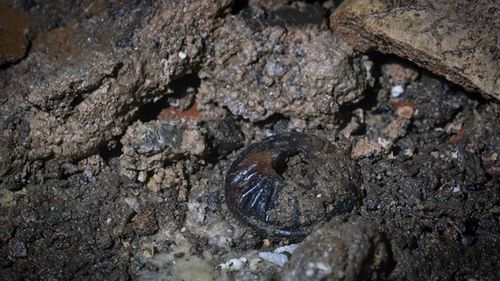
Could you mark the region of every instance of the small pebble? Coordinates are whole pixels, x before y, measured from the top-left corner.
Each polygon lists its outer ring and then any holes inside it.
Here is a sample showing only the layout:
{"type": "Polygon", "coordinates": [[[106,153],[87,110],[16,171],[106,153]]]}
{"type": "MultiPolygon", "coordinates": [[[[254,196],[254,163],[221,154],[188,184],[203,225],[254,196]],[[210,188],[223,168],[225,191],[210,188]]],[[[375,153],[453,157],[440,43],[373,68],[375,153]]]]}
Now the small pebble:
{"type": "Polygon", "coordinates": [[[187,58],[187,54],[181,51],[181,52],[178,53],[178,57],[182,60],[186,59],[187,58]]]}
{"type": "Polygon", "coordinates": [[[397,85],[393,87],[392,86],[391,92],[391,96],[392,98],[396,98],[400,96],[404,93],[404,87],[401,85],[397,85]]]}
{"type": "Polygon", "coordinates": [[[276,248],[274,251],[274,253],[283,253],[287,252],[291,254],[296,250],[299,245],[300,244],[291,244],[289,245],[288,245],[276,248]]]}
{"type": "Polygon", "coordinates": [[[263,246],[265,247],[269,247],[271,244],[269,239],[264,239],[263,242],[263,246]]]}
{"type": "Polygon", "coordinates": [[[279,266],[284,266],[288,261],[288,259],[287,255],[279,253],[263,252],[259,252],[259,257],[269,262],[279,266]]]}
{"type": "Polygon", "coordinates": [[[414,114],[414,110],[413,107],[409,106],[403,106],[398,108],[397,107],[396,113],[398,116],[406,119],[410,119],[413,115],[414,114]]]}
{"type": "Polygon", "coordinates": [[[140,213],[141,210],[140,205],[137,200],[136,198],[131,198],[129,197],[124,199],[125,203],[132,209],[133,209],[135,213],[140,213]]]}
{"type": "Polygon", "coordinates": [[[379,144],[378,143],[368,139],[369,138],[362,138],[355,144],[351,152],[351,157],[354,158],[358,158],[365,157],[369,156],[373,154],[377,154],[381,152],[383,147],[379,144]]]}
{"type": "Polygon", "coordinates": [[[245,257],[241,257],[237,259],[231,259],[225,263],[223,263],[219,265],[222,271],[223,270],[232,271],[236,271],[240,270],[245,267],[245,263],[246,264],[248,260],[245,257]]]}
{"type": "Polygon", "coordinates": [[[140,171],[138,175],[138,178],[137,178],[139,182],[144,183],[146,181],[147,177],[147,176],[146,172],[142,171],[140,171]]]}

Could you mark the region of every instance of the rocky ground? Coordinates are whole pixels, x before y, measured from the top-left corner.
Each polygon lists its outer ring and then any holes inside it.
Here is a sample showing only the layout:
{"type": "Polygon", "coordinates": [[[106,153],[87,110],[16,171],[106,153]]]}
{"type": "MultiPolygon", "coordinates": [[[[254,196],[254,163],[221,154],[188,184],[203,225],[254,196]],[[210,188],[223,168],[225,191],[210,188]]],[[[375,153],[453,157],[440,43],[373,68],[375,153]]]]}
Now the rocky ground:
{"type": "MultiPolygon", "coordinates": [[[[500,278],[500,185],[500,106],[496,101],[468,91],[402,58],[376,52],[358,52],[332,32],[330,16],[340,1],[307,3],[284,1],[154,1],[82,1],[73,2],[7,1],[0,6],[0,27],[0,280],[392,280],[496,280],[500,278]],[[246,146],[270,136],[295,130],[329,140],[353,161],[359,175],[359,204],[318,225],[302,242],[257,235],[228,211],[224,192],[226,172],[246,146]]],[[[311,167],[301,166],[306,175],[311,167]]]]}

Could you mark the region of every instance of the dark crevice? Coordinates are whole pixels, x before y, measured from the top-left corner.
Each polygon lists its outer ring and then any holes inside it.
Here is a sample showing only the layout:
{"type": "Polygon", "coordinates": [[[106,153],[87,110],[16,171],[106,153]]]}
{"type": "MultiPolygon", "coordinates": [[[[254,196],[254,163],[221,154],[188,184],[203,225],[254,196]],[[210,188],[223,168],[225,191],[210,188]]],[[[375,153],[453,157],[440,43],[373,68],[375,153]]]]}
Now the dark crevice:
{"type": "Polygon", "coordinates": [[[339,125],[341,129],[345,127],[350,122],[353,115],[353,111],[360,108],[364,110],[364,111],[368,111],[374,109],[377,104],[377,94],[378,88],[373,88],[367,90],[364,94],[363,99],[357,102],[353,103],[346,103],[341,105],[338,110],[334,115],[335,124],[339,125]]]}
{"type": "Polygon", "coordinates": [[[196,72],[194,73],[188,74],[180,78],[173,81],[169,84],[169,89],[173,93],[165,93],[160,99],[146,104],[141,107],[136,114],[132,121],[139,120],[145,122],[156,120],[161,111],[170,106],[169,99],[178,99],[183,98],[186,93],[187,93],[189,88],[198,89],[201,83],[201,80],[196,72]]]}
{"type": "Polygon", "coordinates": [[[466,220],[465,227],[463,234],[471,236],[474,236],[476,233],[476,231],[479,226],[479,222],[477,219],[473,218],[470,218],[466,220]]]}
{"type": "Polygon", "coordinates": [[[419,71],[423,69],[413,62],[409,60],[403,58],[396,55],[390,54],[384,54],[376,51],[372,51],[366,54],[370,57],[369,58],[374,62],[374,65],[380,66],[385,64],[392,63],[396,63],[415,69],[419,71]]]}
{"type": "Polygon", "coordinates": [[[371,52],[367,53],[367,55],[373,63],[373,67],[371,71],[372,76],[375,78],[375,82],[374,86],[366,90],[361,100],[353,103],[342,104],[336,114],[335,112],[335,123],[338,124],[341,129],[345,127],[351,120],[353,111],[359,108],[363,109],[365,111],[372,111],[373,113],[380,114],[392,111],[391,106],[385,103],[380,104],[379,107],[376,107],[378,103],[378,93],[382,86],[380,83],[380,77],[382,77],[382,71],[381,66],[390,63],[398,63],[417,70],[419,73],[426,74],[427,71],[410,61],[395,55],[381,53],[374,51],[371,52]]]}
{"type": "Polygon", "coordinates": [[[116,136],[110,141],[106,144],[98,148],[98,154],[103,158],[105,162],[109,164],[109,160],[113,158],[118,157],[122,154],[122,148],[123,146],[120,140],[122,136],[116,136]]]}
{"type": "Polygon", "coordinates": [[[282,6],[275,9],[274,12],[274,21],[278,22],[282,22],[283,26],[295,26],[312,24],[314,25],[318,25],[322,23],[328,19],[328,14],[326,10],[322,7],[321,3],[316,1],[312,1],[304,5],[300,3],[282,6]]]}
{"type": "Polygon", "coordinates": [[[243,10],[249,7],[249,1],[247,0],[235,0],[231,10],[231,14],[233,15],[237,15],[238,14],[243,10]]]}
{"type": "Polygon", "coordinates": [[[288,123],[289,119],[289,118],[279,113],[275,113],[263,120],[254,122],[254,125],[259,127],[262,128],[268,128],[275,127],[281,123],[285,122],[288,123]]]}
{"type": "Polygon", "coordinates": [[[278,155],[276,159],[272,162],[272,166],[275,172],[279,175],[283,177],[286,171],[290,168],[297,165],[297,163],[293,163],[291,159],[298,157],[304,163],[305,163],[304,159],[304,155],[299,151],[287,154],[282,154],[278,155]],[[292,166],[288,165],[291,164],[292,166]]]}
{"type": "Polygon", "coordinates": [[[388,234],[382,233],[381,234],[381,241],[383,244],[387,253],[387,259],[384,265],[380,268],[382,272],[385,276],[389,276],[394,269],[396,268],[397,262],[394,258],[394,254],[393,250],[391,246],[390,240],[387,235],[388,234]]]}
{"type": "Polygon", "coordinates": [[[476,232],[479,226],[479,222],[476,218],[470,218],[465,221],[465,227],[464,231],[460,231],[461,241],[462,246],[464,249],[469,247],[473,245],[476,241],[476,232]]]}
{"type": "Polygon", "coordinates": [[[188,74],[180,78],[175,80],[170,83],[169,87],[173,92],[174,93],[168,96],[174,98],[179,98],[183,97],[186,92],[187,92],[188,88],[198,88],[201,84],[201,80],[199,77],[197,72],[195,73],[188,74]]]}
{"type": "Polygon", "coordinates": [[[291,28],[295,26],[312,25],[319,25],[328,21],[329,14],[328,10],[323,7],[320,2],[313,2],[315,1],[307,3],[299,2],[283,5],[268,9],[261,10],[253,7],[245,7],[239,10],[238,14],[243,18],[251,29],[255,31],[260,31],[267,26],[279,26],[284,29],[291,28]]]}
{"type": "MultiPolygon", "coordinates": [[[[174,81],[169,84],[169,89],[173,93],[166,94],[159,99],[155,101],[142,105],[134,117],[130,120],[129,125],[138,120],[145,122],[156,120],[161,111],[169,107],[169,99],[182,98],[189,87],[197,89],[200,85],[201,81],[196,72],[184,76],[174,81]]],[[[111,159],[118,157],[122,154],[122,150],[123,146],[120,141],[123,135],[113,137],[113,139],[102,145],[96,150],[108,164],[111,159]]],[[[72,104],[77,104],[84,100],[83,99],[82,95],[78,95],[72,102],[72,104]]]]}
{"type": "MultiPolygon", "coordinates": [[[[378,72],[374,76],[376,79],[380,77],[381,73],[380,71],[380,67],[385,64],[392,63],[397,63],[413,69],[420,73],[420,78],[424,77],[428,77],[434,79],[442,81],[446,88],[444,92],[447,94],[453,94],[464,93],[468,98],[479,102],[483,104],[488,102],[488,99],[478,93],[465,90],[463,87],[450,81],[445,77],[434,73],[405,58],[392,54],[385,54],[375,51],[371,51],[366,54],[373,61],[374,65],[378,67],[378,72]]],[[[380,83],[377,80],[376,83],[380,83]]]]}
{"type": "Polygon", "coordinates": [[[69,108],[74,108],[78,106],[79,104],[85,100],[83,94],[78,94],[74,96],[69,105],[69,108]]]}
{"type": "Polygon", "coordinates": [[[333,3],[334,7],[338,7],[342,4],[343,0],[333,0],[333,3]]]}
{"type": "Polygon", "coordinates": [[[138,111],[136,114],[136,116],[132,119],[130,123],[132,123],[137,120],[144,122],[155,120],[162,110],[168,107],[169,105],[167,96],[163,96],[163,97],[156,101],[151,102],[143,105],[138,111]]]}

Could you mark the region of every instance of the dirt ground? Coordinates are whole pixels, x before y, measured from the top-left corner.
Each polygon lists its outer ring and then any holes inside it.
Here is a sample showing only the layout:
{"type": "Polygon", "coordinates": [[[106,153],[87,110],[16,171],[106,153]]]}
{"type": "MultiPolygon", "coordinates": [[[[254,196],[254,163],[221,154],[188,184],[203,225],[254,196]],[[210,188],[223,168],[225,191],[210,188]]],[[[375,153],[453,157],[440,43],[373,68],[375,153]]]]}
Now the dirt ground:
{"type": "MultiPolygon", "coordinates": [[[[336,36],[329,26],[329,17],[339,1],[314,2],[260,1],[239,2],[202,0],[184,1],[33,1],[25,0],[0,3],[0,15],[12,15],[16,20],[0,20],[0,224],[0,280],[420,280],[500,280],[500,104],[470,92],[403,59],[375,52],[358,53],[336,36]],[[227,171],[245,148],[270,136],[296,131],[330,141],[342,156],[332,165],[324,154],[311,165],[294,157],[280,173],[286,181],[297,183],[291,197],[301,201],[299,187],[326,181],[344,188],[350,176],[357,202],[337,213],[319,215],[303,240],[288,239],[255,232],[228,209],[225,193],[227,171]],[[339,167],[354,167],[356,180],[339,167]],[[325,180],[299,176],[330,174],[325,180]],[[343,171],[342,175],[333,174],[332,169],[343,171]]],[[[315,213],[315,204],[305,204],[309,212],[315,213]]]]}

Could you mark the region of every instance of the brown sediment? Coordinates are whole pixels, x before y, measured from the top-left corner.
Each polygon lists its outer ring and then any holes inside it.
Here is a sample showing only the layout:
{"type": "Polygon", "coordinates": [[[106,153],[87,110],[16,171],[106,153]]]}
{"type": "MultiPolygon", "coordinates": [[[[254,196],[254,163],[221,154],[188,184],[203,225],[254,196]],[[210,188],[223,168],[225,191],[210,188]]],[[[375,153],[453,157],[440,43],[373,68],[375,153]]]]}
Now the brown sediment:
{"type": "Polygon", "coordinates": [[[260,151],[258,152],[253,152],[247,155],[243,162],[239,165],[242,167],[247,167],[251,166],[256,165],[255,169],[260,173],[266,174],[267,175],[271,175],[276,174],[276,171],[272,168],[273,155],[271,151],[260,151]]]}
{"type": "Polygon", "coordinates": [[[185,110],[181,110],[174,107],[169,107],[162,110],[159,114],[157,119],[160,120],[167,120],[165,121],[174,120],[180,120],[182,119],[187,121],[191,121],[198,120],[199,118],[199,113],[196,102],[194,102],[190,107],[185,110]]]}
{"type": "Polygon", "coordinates": [[[33,50],[38,50],[47,53],[54,53],[55,56],[59,56],[68,58],[77,56],[81,54],[83,50],[82,46],[78,44],[75,40],[75,31],[77,27],[76,23],[73,22],[63,27],[56,28],[44,33],[40,33],[33,41],[33,50]],[[59,50],[55,53],[54,50],[59,50]]]}
{"type": "Polygon", "coordinates": [[[26,35],[29,27],[33,24],[34,21],[19,11],[12,9],[5,4],[0,2],[0,64],[16,62],[25,56],[29,43],[28,39],[26,35]]]}

